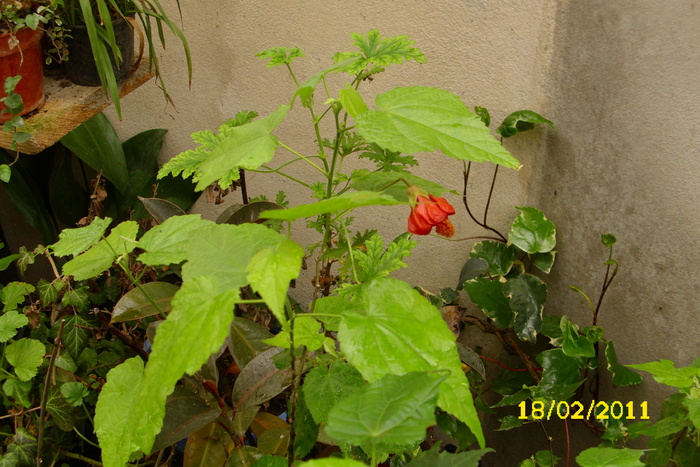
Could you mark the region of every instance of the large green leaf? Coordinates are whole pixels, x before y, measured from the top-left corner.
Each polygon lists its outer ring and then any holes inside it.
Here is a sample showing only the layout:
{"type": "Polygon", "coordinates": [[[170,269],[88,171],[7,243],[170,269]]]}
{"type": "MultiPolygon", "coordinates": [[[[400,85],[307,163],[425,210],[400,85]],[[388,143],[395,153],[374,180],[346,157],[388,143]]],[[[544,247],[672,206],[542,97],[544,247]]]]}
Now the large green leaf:
{"type": "Polygon", "coordinates": [[[638,450],[627,448],[618,449],[609,447],[595,447],[584,450],[576,458],[576,462],[582,467],[643,467],[644,463],[640,461],[640,457],[644,454],[645,450],[638,450]]]}
{"type": "MultiPolygon", "coordinates": [[[[311,314],[297,314],[293,323],[294,327],[294,343],[295,347],[306,346],[307,350],[312,351],[319,350],[323,345],[326,338],[325,334],[321,332],[321,323],[313,318],[311,314]]],[[[265,343],[286,349],[289,349],[291,344],[291,322],[286,321],[283,325],[281,331],[273,337],[265,341],[265,343]]]]}
{"type": "Polygon", "coordinates": [[[364,285],[356,295],[356,301],[346,303],[338,334],[342,349],[350,363],[356,367],[367,381],[373,382],[388,374],[402,375],[409,372],[420,371],[449,370],[452,375],[441,384],[438,405],[468,425],[483,447],[484,439],[467,380],[461,368],[461,363],[455,343],[455,337],[436,308],[426,299],[404,282],[389,278],[381,278],[364,285]]]}
{"type": "Polygon", "coordinates": [[[78,228],[62,230],[59,235],[59,241],[49,247],[53,249],[53,254],[60,257],[71,255],[78,255],[94,245],[100,240],[111,223],[112,219],[108,217],[104,218],[96,218],[87,226],[78,228]]]}
{"type": "Polygon", "coordinates": [[[653,377],[657,382],[678,388],[686,388],[692,386],[695,377],[700,377],[700,369],[692,366],[676,368],[673,361],[663,359],[659,361],[640,364],[630,364],[625,366],[651,373],[653,377]]]}
{"type": "Polygon", "coordinates": [[[541,352],[536,359],[543,369],[542,378],[537,387],[535,396],[549,400],[562,401],[567,400],[572,397],[576,389],[581,384],[579,359],[573,357],[569,357],[565,355],[561,349],[552,349],[541,352]]]}
{"type": "Polygon", "coordinates": [[[357,389],[365,385],[363,377],[353,366],[339,360],[334,362],[328,367],[318,367],[311,370],[306,376],[302,389],[307,399],[314,402],[308,406],[314,419],[317,423],[326,422],[328,414],[334,405],[357,389]]]}
{"type": "Polygon", "coordinates": [[[447,155],[462,160],[481,162],[486,161],[517,169],[520,164],[491,134],[480,118],[470,111],[457,95],[441,89],[426,87],[399,87],[377,96],[376,103],[380,110],[369,110],[355,117],[359,133],[366,139],[390,150],[408,154],[440,150],[447,155]]]}
{"type": "Polygon", "coordinates": [[[316,216],[327,213],[348,210],[363,206],[378,205],[393,205],[402,204],[393,197],[385,194],[371,191],[357,191],[355,192],[348,192],[332,198],[283,210],[270,210],[262,212],[259,216],[270,219],[280,219],[289,221],[303,218],[316,216]]]}
{"type": "Polygon", "coordinates": [[[176,216],[167,219],[161,224],[150,229],[139,241],[138,246],[146,251],[137,258],[146,265],[159,265],[178,264],[186,258],[189,242],[189,233],[194,230],[213,223],[210,221],[202,220],[199,214],[194,215],[176,216]]]}
{"type": "Polygon", "coordinates": [[[425,436],[425,430],[430,426],[435,424],[435,409],[440,385],[448,375],[448,372],[429,373],[425,372],[412,372],[399,376],[389,374],[370,384],[360,388],[336,404],[329,413],[325,433],[338,441],[361,446],[369,453],[368,446],[373,448],[380,445],[391,447],[406,446],[421,441],[425,436]]]}
{"type": "Polygon", "coordinates": [[[513,327],[514,314],[511,308],[509,299],[504,294],[504,283],[497,280],[492,280],[485,277],[479,277],[464,282],[464,288],[467,292],[471,301],[483,311],[485,315],[492,319],[497,326],[503,329],[508,329],[513,327]]]}
{"type": "Polygon", "coordinates": [[[125,221],[118,225],[111,231],[110,235],[95,245],[85,252],[64,264],[62,271],[64,275],[72,275],[75,280],[84,280],[93,278],[111,267],[117,257],[128,254],[135,248],[137,244],[135,240],[138,232],[138,224],[133,221],[125,221]]]}
{"type": "Polygon", "coordinates": [[[513,244],[522,250],[530,254],[550,252],[556,246],[556,230],[554,224],[544,216],[542,212],[534,208],[528,207],[517,207],[521,212],[513,222],[509,236],[509,242],[513,244]]]}
{"type": "Polygon", "coordinates": [[[417,186],[436,196],[441,196],[446,190],[444,187],[438,184],[411,174],[402,172],[370,172],[365,169],[354,171],[351,176],[351,187],[356,190],[361,191],[375,191],[382,192],[393,197],[398,201],[408,203],[407,183],[417,186]]]}
{"type": "Polygon", "coordinates": [[[514,313],[514,328],[519,338],[524,341],[534,342],[542,324],[542,315],[547,295],[547,285],[536,276],[529,274],[522,274],[514,278],[508,279],[504,286],[504,292],[510,302],[510,306],[514,313]]]}
{"type": "Polygon", "coordinates": [[[287,322],[287,317],[284,310],[285,299],[290,282],[298,277],[302,264],[304,253],[303,248],[293,241],[288,239],[284,239],[274,246],[262,249],[253,256],[248,264],[248,272],[247,279],[254,290],[259,293],[280,323],[287,322]]]}
{"type": "Polygon", "coordinates": [[[21,381],[28,381],[36,375],[39,367],[43,361],[44,355],[46,351],[44,344],[38,340],[26,338],[22,338],[9,344],[5,350],[5,356],[8,362],[14,367],[15,373],[21,381]]]}
{"type": "Polygon", "coordinates": [[[112,125],[103,113],[99,113],[61,138],[61,142],[76,155],[96,171],[102,171],[103,176],[112,182],[117,189],[123,193],[127,192],[129,184],[129,176],[127,163],[121,143],[112,125]]]}

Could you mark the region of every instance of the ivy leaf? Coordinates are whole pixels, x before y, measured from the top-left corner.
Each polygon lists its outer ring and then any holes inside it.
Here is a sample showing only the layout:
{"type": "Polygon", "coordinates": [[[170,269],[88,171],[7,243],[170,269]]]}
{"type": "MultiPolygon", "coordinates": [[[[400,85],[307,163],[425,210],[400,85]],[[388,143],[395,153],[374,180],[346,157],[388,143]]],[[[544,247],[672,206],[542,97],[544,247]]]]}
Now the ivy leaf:
{"type": "Polygon", "coordinates": [[[472,113],[456,95],[441,89],[425,87],[399,87],[377,96],[376,103],[380,110],[370,110],[355,117],[359,133],[367,140],[389,150],[409,154],[439,150],[445,154],[460,160],[468,160],[478,162],[490,162],[517,169],[520,164],[491,134],[479,117],[472,113]]]}
{"type": "Polygon", "coordinates": [[[71,315],[65,318],[64,330],[61,339],[63,344],[73,359],[78,359],[78,358],[87,345],[91,335],[87,328],[96,327],[97,323],[93,319],[88,320],[85,316],[79,315],[71,315]]]}
{"type": "Polygon", "coordinates": [[[14,367],[16,376],[22,381],[30,381],[37,373],[39,367],[43,361],[46,350],[44,344],[38,340],[26,338],[22,338],[9,344],[5,350],[5,355],[8,362],[14,367]]]}
{"type": "Polygon", "coordinates": [[[504,292],[510,302],[510,306],[514,313],[514,326],[516,333],[521,340],[525,341],[534,342],[542,324],[542,317],[544,306],[547,296],[547,287],[545,283],[536,276],[529,274],[522,274],[514,278],[508,279],[504,286],[504,292]]]}
{"type": "Polygon", "coordinates": [[[508,138],[520,132],[528,131],[534,128],[535,124],[547,124],[554,128],[554,124],[550,121],[535,112],[528,110],[515,111],[503,120],[502,124],[495,130],[504,138],[508,138]]]}
{"type": "Polygon", "coordinates": [[[357,191],[353,192],[347,192],[341,195],[328,199],[309,204],[300,205],[292,208],[281,210],[269,210],[261,213],[260,217],[271,219],[280,219],[289,221],[308,217],[312,217],[332,212],[343,211],[363,206],[378,205],[396,205],[401,203],[391,196],[371,191],[357,191]]]}
{"type": "Polygon", "coordinates": [[[83,403],[83,399],[89,395],[89,392],[85,385],[79,382],[69,382],[61,385],[60,389],[61,393],[70,404],[75,407],[80,405],[83,403]]]}
{"type": "Polygon", "coordinates": [[[485,315],[493,320],[495,325],[503,329],[509,329],[513,327],[514,313],[511,308],[509,299],[504,295],[504,283],[497,280],[492,280],[485,277],[479,277],[465,282],[463,287],[468,294],[471,301],[484,312],[485,315]]]}
{"type": "Polygon", "coordinates": [[[101,239],[113,219],[107,217],[105,218],[95,218],[90,225],[84,227],[72,229],[64,229],[59,234],[59,241],[54,244],[49,246],[53,251],[54,255],[61,257],[71,255],[78,255],[94,245],[101,239]]]}
{"type": "Polygon", "coordinates": [[[169,218],[159,225],[154,227],[144,234],[137,245],[146,251],[137,257],[142,263],[153,266],[158,265],[178,264],[185,260],[189,242],[189,233],[194,230],[212,224],[211,221],[201,220],[201,215],[195,213],[194,215],[174,216],[169,218]]]}
{"type": "Polygon", "coordinates": [[[380,234],[375,234],[370,239],[365,242],[366,251],[354,250],[352,252],[356,262],[356,266],[359,270],[361,283],[365,283],[377,278],[385,277],[394,271],[406,267],[406,263],[402,262],[404,258],[410,256],[412,249],[416,246],[416,242],[410,239],[410,236],[402,236],[390,243],[385,252],[383,242],[380,234]]]}
{"type": "Polygon", "coordinates": [[[678,388],[687,388],[693,385],[694,378],[700,376],[700,368],[696,368],[691,366],[686,367],[676,368],[673,361],[663,359],[659,361],[641,364],[631,364],[625,366],[651,373],[655,381],[664,384],[678,388]]]}
{"type": "Polygon", "coordinates": [[[436,422],[434,413],[440,385],[447,377],[447,373],[411,372],[400,376],[389,374],[374,382],[358,389],[335,405],[328,414],[326,433],[337,441],[363,446],[366,452],[373,452],[364,446],[407,446],[420,441],[425,437],[425,430],[436,422]]]}
{"type": "Polygon", "coordinates": [[[413,46],[414,41],[408,39],[409,36],[382,37],[377,30],[373,29],[368,32],[366,36],[356,33],[352,33],[353,43],[361,50],[357,52],[335,54],[334,58],[336,62],[349,59],[354,59],[343,68],[349,74],[354,75],[373,65],[381,67],[402,63],[406,61],[414,60],[419,63],[425,63],[426,59],[419,49],[413,46]]]}
{"type": "Polygon", "coordinates": [[[528,207],[517,207],[521,212],[519,216],[513,222],[509,236],[509,242],[529,254],[542,253],[550,252],[556,246],[556,230],[554,224],[546,218],[542,212],[534,208],[528,207]]]}
{"type": "Polygon", "coordinates": [[[488,265],[488,274],[505,276],[510,271],[517,256],[517,251],[511,246],[500,242],[489,240],[475,243],[470,254],[470,258],[479,258],[485,261],[488,265]]]}
{"type": "Polygon", "coordinates": [[[96,277],[106,270],[110,268],[118,256],[129,254],[138,244],[134,241],[138,232],[138,224],[134,221],[125,221],[116,226],[111,232],[109,236],[99,242],[88,250],[66,263],[63,267],[62,271],[64,275],[69,275],[73,276],[75,280],[85,280],[96,277]]]}
{"type": "Polygon", "coordinates": [[[612,341],[608,341],[606,344],[605,355],[607,362],[607,368],[612,374],[612,379],[614,385],[621,386],[627,386],[641,383],[642,381],[641,375],[633,371],[618,363],[616,352],[612,341]]]}
{"type": "Polygon", "coordinates": [[[0,317],[0,343],[6,342],[15,336],[18,329],[28,324],[29,321],[26,315],[13,311],[8,311],[0,317]]]}
{"type": "MultiPolygon", "coordinates": [[[[55,386],[50,388],[48,397],[46,403],[46,409],[52,416],[57,427],[63,431],[69,432],[73,430],[74,424],[74,406],[66,400],[61,391],[55,386]]],[[[80,383],[73,383],[78,384],[83,385],[80,383]]]]}
{"type": "Polygon", "coordinates": [[[455,343],[455,337],[446,324],[438,310],[407,283],[389,278],[380,278],[361,286],[353,302],[346,302],[342,315],[338,338],[349,363],[353,364],[368,381],[373,382],[388,374],[398,375],[416,371],[450,370],[451,376],[441,384],[438,405],[444,410],[466,423],[475,435],[480,445],[484,445],[484,438],[466,377],[461,368],[461,363],[455,343]]]}
{"type": "Polygon", "coordinates": [[[90,303],[88,293],[89,289],[86,285],[80,288],[68,290],[63,296],[61,302],[63,306],[67,307],[71,306],[75,308],[80,314],[88,310],[90,303]]]}
{"type": "Polygon", "coordinates": [[[40,296],[41,305],[45,307],[57,301],[59,292],[64,288],[65,285],[66,284],[59,279],[49,282],[41,278],[37,284],[37,288],[40,296]]]}
{"type": "Polygon", "coordinates": [[[35,291],[35,287],[30,284],[23,282],[15,282],[17,281],[9,283],[0,290],[0,300],[4,305],[3,311],[15,310],[20,303],[24,302],[25,296],[35,291]]]}
{"type": "Polygon", "coordinates": [[[306,399],[315,402],[308,406],[314,419],[318,423],[327,422],[328,413],[338,402],[366,384],[361,374],[352,366],[340,360],[336,360],[328,367],[318,367],[313,369],[306,375],[302,389],[306,399]]]}
{"type": "Polygon", "coordinates": [[[565,355],[561,349],[552,349],[541,352],[536,359],[543,369],[542,378],[538,384],[535,392],[535,396],[549,400],[567,400],[574,395],[576,389],[580,384],[580,371],[579,360],[574,357],[569,357],[565,355]]]}
{"type": "Polygon", "coordinates": [[[262,296],[268,306],[280,323],[285,323],[287,319],[284,309],[285,300],[290,281],[297,278],[301,269],[304,252],[303,248],[293,241],[285,238],[272,247],[264,248],[257,252],[251,259],[247,266],[248,273],[247,278],[254,290],[262,296]]]}
{"type": "Polygon", "coordinates": [[[305,54],[297,47],[275,47],[256,54],[255,56],[261,59],[268,59],[267,67],[269,68],[278,66],[291,64],[294,59],[301,57],[305,57],[305,54]]]}
{"type": "Polygon", "coordinates": [[[6,454],[0,461],[8,461],[8,467],[34,465],[36,461],[36,452],[38,447],[37,440],[22,427],[18,427],[15,432],[12,443],[7,446],[6,454]]]}
{"type": "Polygon", "coordinates": [[[627,448],[620,449],[608,447],[594,447],[582,451],[576,458],[576,462],[582,467],[643,467],[644,463],[640,461],[640,457],[644,454],[645,450],[639,450],[627,448]]]}
{"type": "Polygon", "coordinates": [[[533,265],[545,273],[550,273],[552,267],[555,259],[556,251],[551,251],[544,253],[538,253],[531,255],[531,260],[533,265]]]}
{"type": "Polygon", "coordinates": [[[594,345],[597,339],[594,341],[588,338],[588,336],[579,334],[578,326],[571,322],[567,316],[562,316],[560,323],[560,328],[562,332],[563,339],[562,344],[562,350],[565,355],[574,357],[579,356],[590,358],[592,358],[596,356],[594,345]]]}

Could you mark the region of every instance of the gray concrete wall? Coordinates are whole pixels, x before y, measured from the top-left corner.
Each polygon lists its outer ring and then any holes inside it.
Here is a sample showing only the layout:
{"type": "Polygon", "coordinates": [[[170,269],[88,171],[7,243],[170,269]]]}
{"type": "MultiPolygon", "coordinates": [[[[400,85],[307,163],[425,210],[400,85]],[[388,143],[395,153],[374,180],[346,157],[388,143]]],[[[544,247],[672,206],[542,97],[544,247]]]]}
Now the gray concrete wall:
{"type": "MultiPolygon", "coordinates": [[[[210,0],[182,1],[185,31],[191,43],[195,71],[191,90],[187,86],[182,54],[172,39],[162,59],[169,90],[178,110],[165,106],[157,88],[151,83],[123,99],[124,120],[119,129],[125,138],[150,127],[169,128],[163,159],[193,147],[188,134],[213,127],[245,108],[266,114],[290,98],[295,88],[283,68],[268,69],[253,54],[273,46],[298,46],[308,55],[294,66],[301,79],[328,65],[334,52],[349,50],[350,33],[377,28],[385,35],[409,34],[428,57],[428,63],[391,67],[365,88],[370,95],[401,85],[427,85],[445,88],[461,96],[467,104],[489,107],[496,123],[513,111],[529,107],[554,121],[557,129],[539,129],[505,143],[524,165],[520,172],[501,170],[490,218],[493,225],[504,231],[517,212],[512,206],[526,204],[542,209],[558,226],[558,257],[550,279],[549,310],[568,314],[581,324],[591,321],[584,301],[567,287],[574,284],[596,296],[601,285],[606,251],[599,241],[600,233],[613,232],[620,241],[615,251],[622,268],[606,299],[600,320],[623,362],[634,363],[670,358],[685,366],[700,354],[697,300],[700,228],[699,150],[700,100],[698,44],[700,40],[700,2],[694,0],[542,1],[387,1],[225,2],[210,0]]],[[[401,278],[435,291],[453,285],[471,245],[422,237],[401,278]]],[[[437,154],[422,154],[418,173],[461,192],[461,164],[437,154]]],[[[408,207],[360,210],[358,227],[378,227],[386,239],[404,231],[408,207]]],[[[314,150],[306,112],[296,108],[277,133],[281,140],[303,152],[314,150]]],[[[647,378],[644,385],[624,392],[603,385],[608,399],[648,401],[654,415],[666,391],[647,378]]],[[[310,199],[281,178],[250,176],[249,192],[271,196],[282,187],[296,204],[310,199]]],[[[492,166],[477,165],[470,188],[476,208],[485,202],[492,166]]],[[[460,237],[483,234],[459,208],[454,220],[460,237]]],[[[302,244],[317,240],[304,234],[300,223],[294,233],[302,244]]],[[[197,209],[215,217],[213,207],[200,202],[197,209]]],[[[513,453],[502,465],[522,459],[513,453]]],[[[304,178],[312,174],[301,168],[295,174],[304,178]]],[[[531,439],[521,438],[525,447],[532,447],[531,439]]]]}

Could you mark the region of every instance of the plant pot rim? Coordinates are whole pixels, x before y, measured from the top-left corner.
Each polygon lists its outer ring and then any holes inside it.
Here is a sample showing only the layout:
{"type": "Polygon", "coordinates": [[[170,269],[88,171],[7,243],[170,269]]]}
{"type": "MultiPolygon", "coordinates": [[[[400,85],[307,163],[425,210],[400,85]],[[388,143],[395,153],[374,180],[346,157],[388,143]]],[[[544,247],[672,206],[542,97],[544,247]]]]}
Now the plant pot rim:
{"type": "Polygon", "coordinates": [[[15,33],[7,32],[0,34],[0,57],[2,57],[16,53],[17,47],[10,48],[10,37],[14,36],[19,40],[20,44],[21,50],[25,50],[33,46],[35,43],[40,41],[44,33],[43,28],[32,29],[24,26],[15,33]]]}

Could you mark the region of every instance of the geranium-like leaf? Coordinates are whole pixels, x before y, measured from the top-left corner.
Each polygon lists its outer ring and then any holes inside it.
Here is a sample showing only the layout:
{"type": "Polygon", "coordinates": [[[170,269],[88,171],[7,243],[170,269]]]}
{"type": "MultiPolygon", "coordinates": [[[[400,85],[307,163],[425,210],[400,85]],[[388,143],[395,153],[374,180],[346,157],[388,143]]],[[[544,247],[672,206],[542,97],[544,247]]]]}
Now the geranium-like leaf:
{"type": "Polygon", "coordinates": [[[0,290],[0,300],[4,305],[3,311],[15,310],[20,303],[24,302],[26,295],[35,291],[35,287],[30,284],[22,282],[10,282],[0,290]]]}
{"type": "Polygon", "coordinates": [[[550,121],[533,111],[527,110],[522,110],[514,112],[504,119],[501,125],[497,128],[496,132],[505,138],[513,136],[518,133],[530,130],[534,128],[535,124],[547,124],[554,128],[554,124],[550,121]]]}
{"type": "Polygon", "coordinates": [[[60,390],[61,393],[69,403],[73,406],[78,406],[82,404],[84,398],[88,396],[89,392],[85,385],[79,382],[69,382],[61,385],[60,390]]]}
{"type": "Polygon", "coordinates": [[[261,59],[268,59],[267,67],[274,67],[291,63],[295,58],[304,57],[306,55],[297,47],[275,47],[256,54],[255,56],[261,59]]]}
{"type": "Polygon", "coordinates": [[[524,341],[534,342],[542,324],[542,315],[547,295],[547,286],[542,280],[535,276],[530,274],[522,274],[514,278],[508,279],[504,286],[504,292],[510,301],[510,306],[514,313],[514,328],[519,338],[524,341]]]}
{"type": "Polygon", "coordinates": [[[582,467],[642,467],[646,464],[639,460],[645,451],[628,448],[594,447],[582,451],[576,458],[576,462],[582,467]]]}
{"type": "Polygon", "coordinates": [[[29,321],[26,315],[13,311],[8,311],[0,317],[0,343],[4,343],[15,336],[18,329],[28,324],[29,321]]]}
{"type": "Polygon", "coordinates": [[[138,224],[133,221],[125,221],[115,227],[111,232],[109,236],[102,240],[85,252],[76,257],[65,264],[62,270],[64,275],[69,275],[73,276],[75,280],[84,280],[95,277],[111,267],[117,257],[128,254],[135,248],[137,244],[134,240],[138,232],[138,224]]]}
{"type": "Polygon", "coordinates": [[[289,221],[303,218],[316,216],[327,213],[332,212],[342,211],[364,206],[377,205],[393,205],[402,204],[393,197],[385,194],[369,191],[358,191],[354,192],[348,192],[332,198],[283,210],[270,210],[262,212],[259,216],[270,219],[280,219],[289,221]]]}
{"type": "Polygon", "coordinates": [[[338,359],[328,367],[318,367],[311,370],[306,376],[302,389],[307,400],[314,402],[308,406],[314,419],[318,423],[326,422],[330,410],[336,403],[366,384],[361,374],[352,366],[338,359]]]}
{"type": "Polygon", "coordinates": [[[391,447],[406,446],[424,439],[426,428],[436,423],[434,413],[440,386],[447,376],[449,372],[411,372],[400,376],[390,374],[370,384],[358,389],[335,405],[328,415],[325,433],[338,441],[363,446],[385,445],[391,447]]]}
{"type": "Polygon", "coordinates": [[[177,264],[181,262],[185,259],[189,241],[188,236],[191,231],[211,224],[211,221],[201,220],[200,214],[193,215],[177,216],[169,218],[159,225],[147,231],[139,241],[138,246],[146,251],[137,258],[146,265],[160,265],[177,264]]]}
{"type": "Polygon", "coordinates": [[[372,382],[388,374],[399,375],[415,371],[450,370],[450,377],[441,384],[438,405],[444,410],[466,423],[475,435],[480,444],[484,445],[484,438],[466,377],[461,368],[461,363],[455,343],[455,338],[437,309],[417,291],[404,282],[389,278],[380,278],[362,286],[359,290],[354,301],[345,303],[338,335],[342,350],[350,363],[356,367],[367,381],[372,382]]]}
{"type": "Polygon", "coordinates": [[[5,350],[5,356],[7,360],[14,368],[15,373],[21,381],[29,381],[37,374],[38,369],[42,362],[46,351],[44,344],[38,340],[26,338],[22,338],[9,344],[5,350]]]}
{"type": "Polygon", "coordinates": [[[509,236],[509,242],[513,244],[525,252],[530,254],[550,252],[556,246],[556,230],[554,224],[546,218],[542,212],[534,208],[528,207],[517,207],[521,212],[519,216],[513,222],[509,236]]]}
{"type": "Polygon", "coordinates": [[[254,290],[262,296],[268,306],[280,323],[284,323],[287,319],[284,309],[285,300],[290,281],[297,278],[301,269],[304,250],[295,241],[284,239],[272,247],[262,249],[253,256],[248,264],[248,273],[247,278],[254,290]]]}
{"type": "Polygon", "coordinates": [[[59,234],[59,241],[50,246],[56,256],[78,255],[94,245],[101,239],[113,219],[107,217],[105,218],[95,218],[90,225],[81,228],[67,229],[62,230],[59,234]]]}
{"type": "Polygon", "coordinates": [[[393,151],[409,154],[439,150],[447,155],[458,159],[479,162],[490,162],[512,168],[518,168],[520,164],[491,134],[480,118],[473,113],[456,95],[441,89],[425,87],[399,87],[377,96],[376,105],[381,110],[369,110],[355,117],[359,133],[367,140],[393,151]]]}

